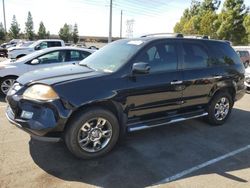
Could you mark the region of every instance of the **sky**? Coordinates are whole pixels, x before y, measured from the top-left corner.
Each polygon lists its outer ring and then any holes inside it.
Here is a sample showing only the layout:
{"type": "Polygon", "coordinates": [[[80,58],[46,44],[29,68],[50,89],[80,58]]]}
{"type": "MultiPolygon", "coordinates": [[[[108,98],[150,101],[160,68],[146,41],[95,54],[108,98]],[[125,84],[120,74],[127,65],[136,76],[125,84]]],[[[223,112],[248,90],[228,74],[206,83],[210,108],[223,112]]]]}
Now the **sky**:
{"type": "MultiPolygon", "coordinates": [[[[10,26],[11,22],[14,13],[23,32],[25,23],[27,19],[28,11],[30,11],[33,18],[35,31],[37,32],[40,21],[43,21],[46,28],[52,34],[58,34],[60,28],[66,23],[73,25],[77,23],[80,36],[108,36],[109,30],[109,0],[5,0],[7,30],[10,26]]],[[[122,23],[123,37],[125,37],[127,33],[127,20],[134,20],[133,29],[133,36],[138,36],[149,33],[169,32],[173,32],[173,28],[176,22],[178,22],[185,8],[190,7],[191,0],[113,0],[113,17],[112,34],[114,38],[120,36],[120,30],[121,10],[123,10],[123,21],[122,23]]],[[[2,0],[0,0],[0,22],[3,22],[3,17],[2,0]]],[[[245,0],[246,5],[250,6],[250,0],[245,0]]]]}

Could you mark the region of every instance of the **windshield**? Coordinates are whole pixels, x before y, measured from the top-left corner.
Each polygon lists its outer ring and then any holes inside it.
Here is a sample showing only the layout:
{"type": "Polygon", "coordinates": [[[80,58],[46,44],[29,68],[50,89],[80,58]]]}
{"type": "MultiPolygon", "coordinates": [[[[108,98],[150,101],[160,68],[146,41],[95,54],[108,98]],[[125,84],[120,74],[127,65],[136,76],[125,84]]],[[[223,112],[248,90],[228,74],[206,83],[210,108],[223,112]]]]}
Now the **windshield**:
{"type": "Polygon", "coordinates": [[[94,53],[85,59],[80,62],[80,65],[86,65],[91,68],[93,69],[102,71],[107,72],[114,72],[117,70],[129,60],[137,51],[141,46],[143,42],[138,40],[134,41],[124,40],[120,40],[118,41],[117,41],[107,45],[94,53]]]}
{"type": "Polygon", "coordinates": [[[31,59],[35,58],[40,55],[44,53],[44,51],[42,50],[38,51],[37,51],[29,54],[20,58],[16,59],[16,61],[13,61],[17,63],[18,62],[25,62],[31,59]]]}
{"type": "Polygon", "coordinates": [[[27,47],[31,46],[34,42],[30,42],[32,41],[28,42],[25,42],[16,46],[20,47],[27,47]]]}

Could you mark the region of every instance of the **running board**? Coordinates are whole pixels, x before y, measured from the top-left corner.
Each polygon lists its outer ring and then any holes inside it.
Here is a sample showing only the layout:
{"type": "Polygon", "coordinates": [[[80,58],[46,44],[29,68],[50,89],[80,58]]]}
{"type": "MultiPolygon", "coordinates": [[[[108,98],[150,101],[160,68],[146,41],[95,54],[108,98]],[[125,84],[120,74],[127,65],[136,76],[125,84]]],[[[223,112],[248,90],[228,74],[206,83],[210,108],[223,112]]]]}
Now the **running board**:
{"type": "Polygon", "coordinates": [[[148,129],[164,125],[175,123],[183,121],[197,118],[205,116],[209,115],[208,114],[207,112],[202,112],[204,113],[188,117],[182,117],[180,114],[180,116],[173,119],[170,119],[169,121],[154,123],[156,124],[151,124],[154,122],[150,122],[150,123],[146,121],[147,122],[141,122],[136,124],[128,125],[128,129],[127,127],[128,132],[132,132],[141,130],[146,129],[148,129]]]}

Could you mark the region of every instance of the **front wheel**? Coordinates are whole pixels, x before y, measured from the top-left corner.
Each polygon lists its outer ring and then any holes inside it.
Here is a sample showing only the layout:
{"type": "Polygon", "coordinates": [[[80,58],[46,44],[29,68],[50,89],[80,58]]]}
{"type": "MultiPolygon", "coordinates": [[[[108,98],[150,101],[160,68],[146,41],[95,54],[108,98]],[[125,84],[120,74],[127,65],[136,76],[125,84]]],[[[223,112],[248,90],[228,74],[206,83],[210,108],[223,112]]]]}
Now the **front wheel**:
{"type": "Polygon", "coordinates": [[[7,95],[7,94],[10,89],[14,84],[16,80],[16,78],[14,77],[7,77],[3,78],[0,82],[0,95],[4,95],[3,96],[7,95]]]}
{"type": "Polygon", "coordinates": [[[233,105],[233,101],[231,96],[229,93],[225,92],[226,93],[220,93],[214,96],[208,107],[208,114],[207,118],[208,122],[212,125],[221,125],[225,123],[225,122],[228,118],[231,112],[233,105]]]}
{"type": "Polygon", "coordinates": [[[71,119],[68,125],[65,135],[65,142],[69,150],[77,157],[85,159],[89,159],[102,156],[110,151],[114,147],[118,140],[120,130],[117,118],[110,111],[98,108],[91,108],[85,112],[81,112],[75,115],[75,117],[71,119]]]}

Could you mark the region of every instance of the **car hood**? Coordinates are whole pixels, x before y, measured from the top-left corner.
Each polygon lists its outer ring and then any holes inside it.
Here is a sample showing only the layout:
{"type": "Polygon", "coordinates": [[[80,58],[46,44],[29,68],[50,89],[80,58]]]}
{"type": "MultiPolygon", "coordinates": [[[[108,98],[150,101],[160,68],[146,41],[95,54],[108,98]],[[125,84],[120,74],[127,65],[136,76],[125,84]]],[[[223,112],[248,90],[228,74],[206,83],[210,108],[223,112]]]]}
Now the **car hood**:
{"type": "Polygon", "coordinates": [[[95,71],[89,68],[75,64],[77,65],[71,65],[57,66],[48,68],[40,69],[33,71],[27,73],[18,78],[17,81],[18,82],[23,85],[28,85],[31,83],[40,83],[49,85],[53,85],[59,83],[73,80],[78,79],[86,79],[92,77],[99,76],[103,74],[105,74],[98,71],[95,71]]]}

